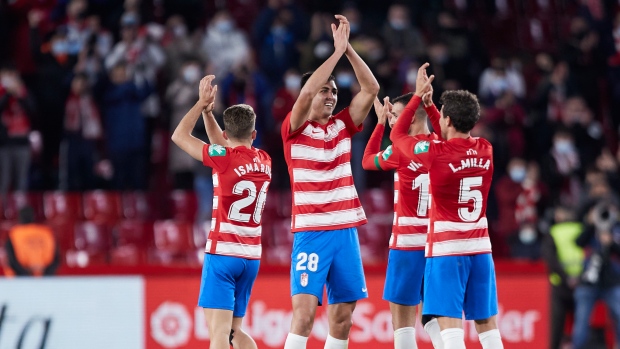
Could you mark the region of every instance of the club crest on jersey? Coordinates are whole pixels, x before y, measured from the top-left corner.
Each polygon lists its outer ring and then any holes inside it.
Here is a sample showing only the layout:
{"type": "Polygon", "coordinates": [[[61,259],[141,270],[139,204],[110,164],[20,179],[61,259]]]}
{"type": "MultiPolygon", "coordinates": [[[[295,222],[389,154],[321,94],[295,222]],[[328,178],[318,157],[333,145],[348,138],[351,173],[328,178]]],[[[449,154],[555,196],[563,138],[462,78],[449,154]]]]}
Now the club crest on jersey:
{"type": "Polygon", "coordinates": [[[300,283],[302,287],[306,287],[308,284],[308,274],[306,273],[302,273],[300,279],[300,283]]]}
{"type": "Polygon", "coordinates": [[[414,154],[418,154],[427,152],[429,151],[430,143],[429,141],[420,141],[414,145],[414,154]]]}
{"type": "Polygon", "coordinates": [[[217,156],[225,156],[226,154],[226,148],[216,144],[211,144],[209,147],[208,153],[210,154],[208,155],[212,157],[217,156]]]}
{"type": "Polygon", "coordinates": [[[393,152],[392,145],[389,145],[384,151],[382,155],[383,160],[386,161],[387,161],[390,156],[391,156],[393,152]]]}

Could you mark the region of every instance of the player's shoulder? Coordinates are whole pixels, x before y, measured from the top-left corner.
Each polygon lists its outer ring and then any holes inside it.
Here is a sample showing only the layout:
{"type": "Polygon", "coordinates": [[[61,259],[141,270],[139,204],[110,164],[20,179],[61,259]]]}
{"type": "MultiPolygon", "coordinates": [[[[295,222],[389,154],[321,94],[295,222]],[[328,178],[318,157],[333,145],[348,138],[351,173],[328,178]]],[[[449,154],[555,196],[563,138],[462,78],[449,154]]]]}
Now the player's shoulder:
{"type": "Polygon", "coordinates": [[[207,144],[209,145],[205,145],[207,153],[208,153],[209,157],[226,157],[230,155],[232,151],[232,148],[225,146],[224,146],[217,144],[207,144]]]}
{"type": "Polygon", "coordinates": [[[477,145],[480,149],[481,148],[492,150],[492,145],[487,139],[480,137],[474,137],[474,140],[476,140],[477,145]]]}
{"type": "Polygon", "coordinates": [[[259,148],[257,148],[253,147],[252,149],[256,154],[259,159],[263,160],[267,160],[271,161],[271,158],[269,154],[265,151],[259,148]]]}

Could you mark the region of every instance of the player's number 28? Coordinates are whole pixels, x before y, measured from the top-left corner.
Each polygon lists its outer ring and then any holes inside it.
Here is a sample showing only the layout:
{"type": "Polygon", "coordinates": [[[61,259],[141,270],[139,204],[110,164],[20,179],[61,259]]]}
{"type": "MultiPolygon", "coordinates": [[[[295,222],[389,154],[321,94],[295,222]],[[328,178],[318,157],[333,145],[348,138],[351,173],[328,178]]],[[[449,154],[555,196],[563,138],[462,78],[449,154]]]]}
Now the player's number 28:
{"type": "Polygon", "coordinates": [[[296,265],[296,270],[308,270],[314,272],[318,269],[319,256],[315,253],[308,254],[304,252],[300,252],[297,256],[298,261],[296,265]]]}

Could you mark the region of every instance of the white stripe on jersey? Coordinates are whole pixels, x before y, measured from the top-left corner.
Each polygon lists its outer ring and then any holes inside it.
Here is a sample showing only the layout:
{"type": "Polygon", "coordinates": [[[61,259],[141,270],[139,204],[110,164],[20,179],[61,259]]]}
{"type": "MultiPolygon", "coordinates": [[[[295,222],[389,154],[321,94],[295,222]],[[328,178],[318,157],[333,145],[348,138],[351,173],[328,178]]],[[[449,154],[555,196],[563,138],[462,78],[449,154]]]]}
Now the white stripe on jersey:
{"type": "MultiPolygon", "coordinates": [[[[425,246],[427,238],[427,234],[402,234],[398,235],[397,242],[395,247],[399,248],[416,247],[421,247],[425,246]]],[[[390,239],[389,246],[392,246],[395,237],[393,233],[390,239]]]]}
{"type": "Polygon", "coordinates": [[[219,204],[218,196],[214,196],[213,199],[212,208],[213,210],[217,210],[218,208],[218,202],[219,204]]]}
{"type": "Polygon", "coordinates": [[[397,204],[398,202],[398,195],[399,191],[398,190],[394,190],[394,204],[397,204]]]}
{"type": "MultiPolygon", "coordinates": [[[[221,241],[217,243],[215,254],[231,255],[240,257],[255,258],[261,258],[262,249],[261,245],[248,245],[236,243],[228,242],[223,242],[221,241]]],[[[208,252],[211,250],[212,242],[211,240],[208,240],[206,246],[205,251],[208,252]]]]}
{"type": "Polygon", "coordinates": [[[233,234],[244,237],[256,237],[261,235],[262,230],[261,226],[255,227],[249,227],[234,225],[230,223],[221,222],[219,228],[221,233],[228,233],[233,234]]]}
{"type": "Polygon", "coordinates": [[[219,185],[219,178],[217,174],[218,173],[214,173],[212,176],[212,180],[213,184],[214,187],[218,187],[219,185]]]}
{"type": "Polygon", "coordinates": [[[307,136],[316,140],[324,140],[325,142],[330,141],[337,137],[340,132],[346,128],[345,124],[342,120],[336,119],[333,125],[335,126],[328,126],[327,135],[325,135],[325,129],[318,127],[314,127],[310,124],[308,124],[301,134],[307,136]]]}
{"type": "Polygon", "coordinates": [[[428,226],[429,222],[428,218],[407,217],[398,217],[398,226],[428,226]]]}
{"type": "Polygon", "coordinates": [[[213,218],[212,217],[211,222],[210,230],[214,230],[217,222],[216,219],[217,218],[213,218]]]}
{"type": "Polygon", "coordinates": [[[294,228],[315,227],[319,227],[339,225],[358,222],[366,219],[365,214],[362,208],[358,207],[353,209],[343,210],[324,213],[319,213],[297,214],[294,220],[295,225],[294,228]]]}
{"type": "Polygon", "coordinates": [[[335,148],[329,149],[317,148],[299,144],[293,144],[291,148],[291,158],[294,159],[322,162],[332,162],[338,157],[351,151],[351,142],[350,138],[345,138],[338,143],[335,148]]]}
{"type": "Polygon", "coordinates": [[[295,205],[313,205],[311,204],[321,205],[336,202],[353,199],[357,197],[355,187],[353,186],[345,186],[326,191],[298,191],[294,193],[294,199],[295,205]]]}
{"type": "Polygon", "coordinates": [[[438,221],[434,222],[434,233],[448,232],[452,232],[457,231],[464,232],[479,229],[484,229],[488,228],[487,218],[483,217],[477,222],[470,223],[466,222],[438,221]]]}
{"type": "MultiPolygon", "coordinates": [[[[452,254],[460,255],[468,253],[483,252],[491,252],[491,243],[489,237],[484,237],[482,238],[475,238],[463,240],[452,240],[440,242],[433,242],[432,253],[433,257],[447,255],[454,255],[452,254]]],[[[427,243],[426,249],[427,256],[429,247],[427,243]]]]}
{"type": "Polygon", "coordinates": [[[347,177],[352,176],[350,162],[346,162],[330,170],[325,171],[319,170],[314,170],[299,168],[293,168],[293,180],[298,183],[303,182],[328,182],[347,177]]]}

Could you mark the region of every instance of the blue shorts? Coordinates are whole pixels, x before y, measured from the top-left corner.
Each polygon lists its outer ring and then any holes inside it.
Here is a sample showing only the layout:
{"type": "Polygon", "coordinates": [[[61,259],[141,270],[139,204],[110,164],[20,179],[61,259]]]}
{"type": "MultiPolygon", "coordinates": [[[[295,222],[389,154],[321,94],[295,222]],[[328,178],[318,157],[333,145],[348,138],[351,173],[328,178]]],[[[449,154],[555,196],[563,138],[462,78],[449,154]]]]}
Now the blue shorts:
{"type": "Polygon", "coordinates": [[[291,268],[290,274],[291,296],[298,294],[310,294],[318,297],[318,304],[322,305],[324,285],[327,285],[328,304],[351,302],[368,297],[361,257],[357,229],[353,227],[339,230],[298,232],[294,234],[291,268]]]}
{"type": "Polygon", "coordinates": [[[424,289],[425,297],[423,311],[423,315],[435,315],[461,319],[464,311],[466,320],[479,320],[486,319],[498,314],[496,282],[494,264],[491,254],[479,254],[464,256],[445,256],[428,258],[426,262],[424,289]]]}
{"type": "Polygon", "coordinates": [[[206,253],[203,265],[200,291],[198,305],[204,308],[229,310],[233,311],[233,317],[244,317],[250,296],[251,291],[259,269],[260,261],[229,256],[217,255],[206,253]]]}
{"type": "Polygon", "coordinates": [[[422,283],[424,275],[426,259],[424,250],[418,251],[396,250],[391,248],[389,255],[383,297],[384,300],[394,303],[407,306],[414,306],[419,304],[422,298],[422,283]]]}

